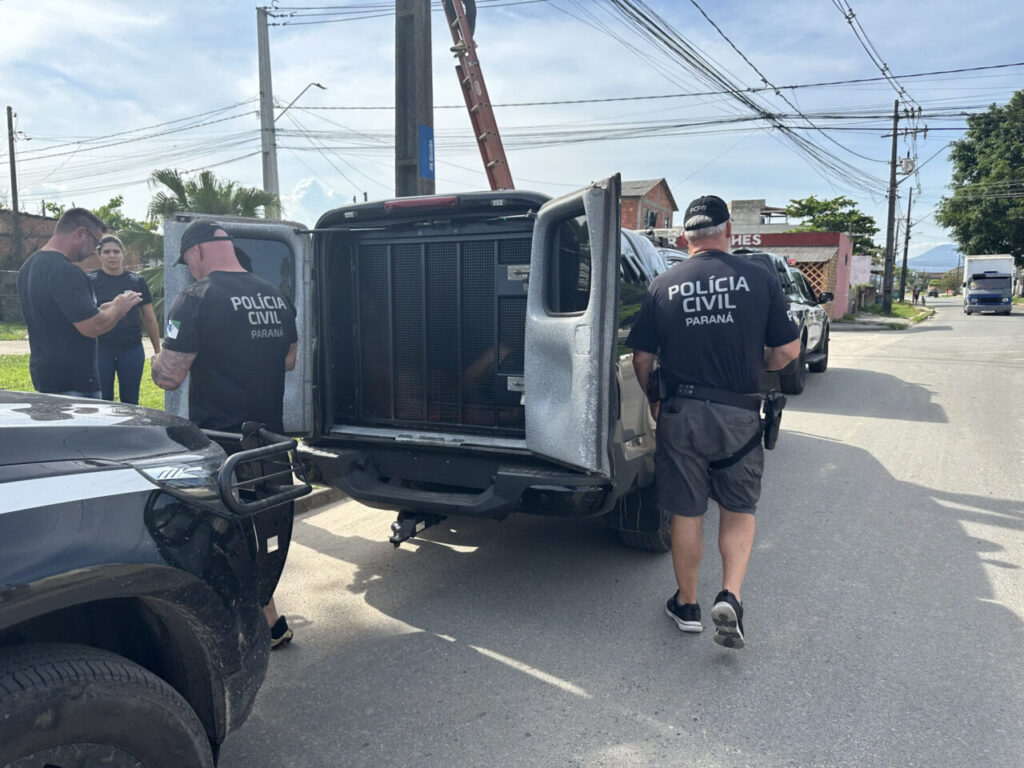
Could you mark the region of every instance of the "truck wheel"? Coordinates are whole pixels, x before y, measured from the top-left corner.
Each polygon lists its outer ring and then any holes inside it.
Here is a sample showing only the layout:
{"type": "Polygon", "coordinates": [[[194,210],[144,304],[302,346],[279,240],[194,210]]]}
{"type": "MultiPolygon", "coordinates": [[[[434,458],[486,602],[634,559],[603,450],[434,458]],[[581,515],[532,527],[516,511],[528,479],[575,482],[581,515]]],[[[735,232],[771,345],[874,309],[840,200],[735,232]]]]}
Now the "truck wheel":
{"type": "Polygon", "coordinates": [[[5,647],[0,650],[0,762],[6,768],[89,768],[100,765],[116,768],[213,768],[214,764],[209,739],[197,715],[177,691],[144,668],[114,653],[81,645],[44,643],[5,647]]]}
{"type": "Polygon", "coordinates": [[[785,394],[798,394],[802,393],[805,387],[807,375],[806,354],[806,343],[803,339],[801,343],[799,357],[790,365],[794,366],[792,373],[779,372],[780,390],[785,394]]]}
{"type": "Polygon", "coordinates": [[[669,552],[671,548],[671,514],[658,508],[656,496],[656,486],[652,485],[635,490],[619,500],[616,508],[608,514],[613,517],[611,521],[617,531],[620,542],[630,548],[659,553],[669,552]]]}
{"type": "Polygon", "coordinates": [[[828,366],[829,340],[828,336],[826,335],[823,341],[821,351],[825,356],[818,362],[808,364],[808,368],[810,372],[818,373],[822,373],[826,371],[828,366]]]}

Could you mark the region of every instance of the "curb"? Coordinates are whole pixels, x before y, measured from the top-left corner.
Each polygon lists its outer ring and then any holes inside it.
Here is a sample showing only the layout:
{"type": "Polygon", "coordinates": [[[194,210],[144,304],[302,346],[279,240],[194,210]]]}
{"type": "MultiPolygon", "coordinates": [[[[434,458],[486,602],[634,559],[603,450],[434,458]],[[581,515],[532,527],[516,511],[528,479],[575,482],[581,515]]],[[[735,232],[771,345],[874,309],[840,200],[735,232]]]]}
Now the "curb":
{"type": "Polygon", "coordinates": [[[318,511],[325,507],[329,506],[349,498],[345,493],[332,486],[315,486],[313,492],[295,500],[293,509],[296,517],[318,511]]]}
{"type": "Polygon", "coordinates": [[[873,331],[893,331],[898,330],[888,325],[869,323],[864,323],[856,322],[854,323],[833,323],[830,327],[830,332],[850,332],[873,331]]]}

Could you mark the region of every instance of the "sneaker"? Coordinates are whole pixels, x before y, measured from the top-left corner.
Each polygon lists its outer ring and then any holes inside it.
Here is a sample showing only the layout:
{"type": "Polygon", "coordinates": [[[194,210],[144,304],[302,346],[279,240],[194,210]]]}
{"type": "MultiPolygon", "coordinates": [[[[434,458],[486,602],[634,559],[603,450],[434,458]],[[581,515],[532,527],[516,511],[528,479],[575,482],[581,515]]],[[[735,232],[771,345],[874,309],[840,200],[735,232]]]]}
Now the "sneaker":
{"type": "Polygon", "coordinates": [[[696,603],[682,604],[677,603],[678,591],[666,602],[666,613],[676,624],[679,630],[685,632],[697,633],[702,631],[700,606],[696,603]]]}
{"type": "Polygon", "coordinates": [[[743,648],[745,644],[742,624],[743,606],[729,590],[722,590],[716,597],[712,612],[712,620],[717,628],[713,639],[718,644],[728,648],[737,649],[743,648]]]}
{"type": "Polygon", "coordinates": [[[293,637],[293,631],[288,627],[287,622],[284,616],[279,616],[278,620],[271,628],[270,633],[271,637],[270,642],[271,651],[283,648],[287,646],[293,637]]]}

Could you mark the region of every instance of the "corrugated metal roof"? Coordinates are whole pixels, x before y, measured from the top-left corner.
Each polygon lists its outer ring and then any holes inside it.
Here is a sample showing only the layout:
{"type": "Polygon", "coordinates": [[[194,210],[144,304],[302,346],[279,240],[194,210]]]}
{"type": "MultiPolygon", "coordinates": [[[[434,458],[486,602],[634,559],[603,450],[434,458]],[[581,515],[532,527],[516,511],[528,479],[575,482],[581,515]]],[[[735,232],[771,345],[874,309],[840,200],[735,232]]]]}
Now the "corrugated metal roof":
{"type": "Polygon", "coordinates": [[[764,247],[764,250],[775,253],[788,260],[792,260],[798,263],[821,263],[830,261],[838,255],[838,246],[785,246],[773,245],[764,247]]]}

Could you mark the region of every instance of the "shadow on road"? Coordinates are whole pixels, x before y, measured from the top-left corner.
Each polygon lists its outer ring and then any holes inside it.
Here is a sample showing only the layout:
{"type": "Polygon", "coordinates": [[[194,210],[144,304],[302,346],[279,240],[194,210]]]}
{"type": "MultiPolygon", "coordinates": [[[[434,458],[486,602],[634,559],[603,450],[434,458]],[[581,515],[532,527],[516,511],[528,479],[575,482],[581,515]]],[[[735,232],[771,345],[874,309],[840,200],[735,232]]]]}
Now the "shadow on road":
{"type": "Polygon", "coordinates": [[[789,397],[785,410],[873,418],[942,423],[948,423],[948,418],[942,406],[932,400],[934,391],[923,385],[906,381],[890,374],[855,368],[830,367],[822,376],[829,378],[829,387],[815,387],[812,375],[803,394],[789,397]]]}
{"type": "MultiPolygon", "coordinates": [[[[746,588],[748,650],[731,653],[712,644],[709,630],[697,636],[680,634],[662,612],[672,588],[669,558],[624,549],[597,523],[514,517],[503,523],[455,520],[426,532],[415,547],[394,550],[382,537],[390,514],[381,511],[381,541],[325,531],[312,516],[296,523],[296,543],[320,552],[325,569],[337,563],[355,571],[350,582],[323,587],[325,597],[344,589],[361,595],[380,618],[343,640],[317,645],[302,642],[272,659],[271,673],[249,725],[227,745],[223,765],[455,766],[846,765],[890,767],[896,765],[959,766],[968,754],[986,766],[1020,766],[1024,651],[1022,618],[1008,609],[989,574],[1019,567],[987,535],[994,527],[1024,532],[1024,503],[979,495],[946,493],[896,479],[865,450],[812,436],[786,433],[769,459],[757,541],[746,588]]],[[[713,510],[708,517],[700,593],[705,602],[718,590],[713,510]]],[[[871,374],[858,384],[872,391],[892,378],[871,374]]],[[[913,397],[926,397],[926,389],[896,381],[913,397]]]]}

